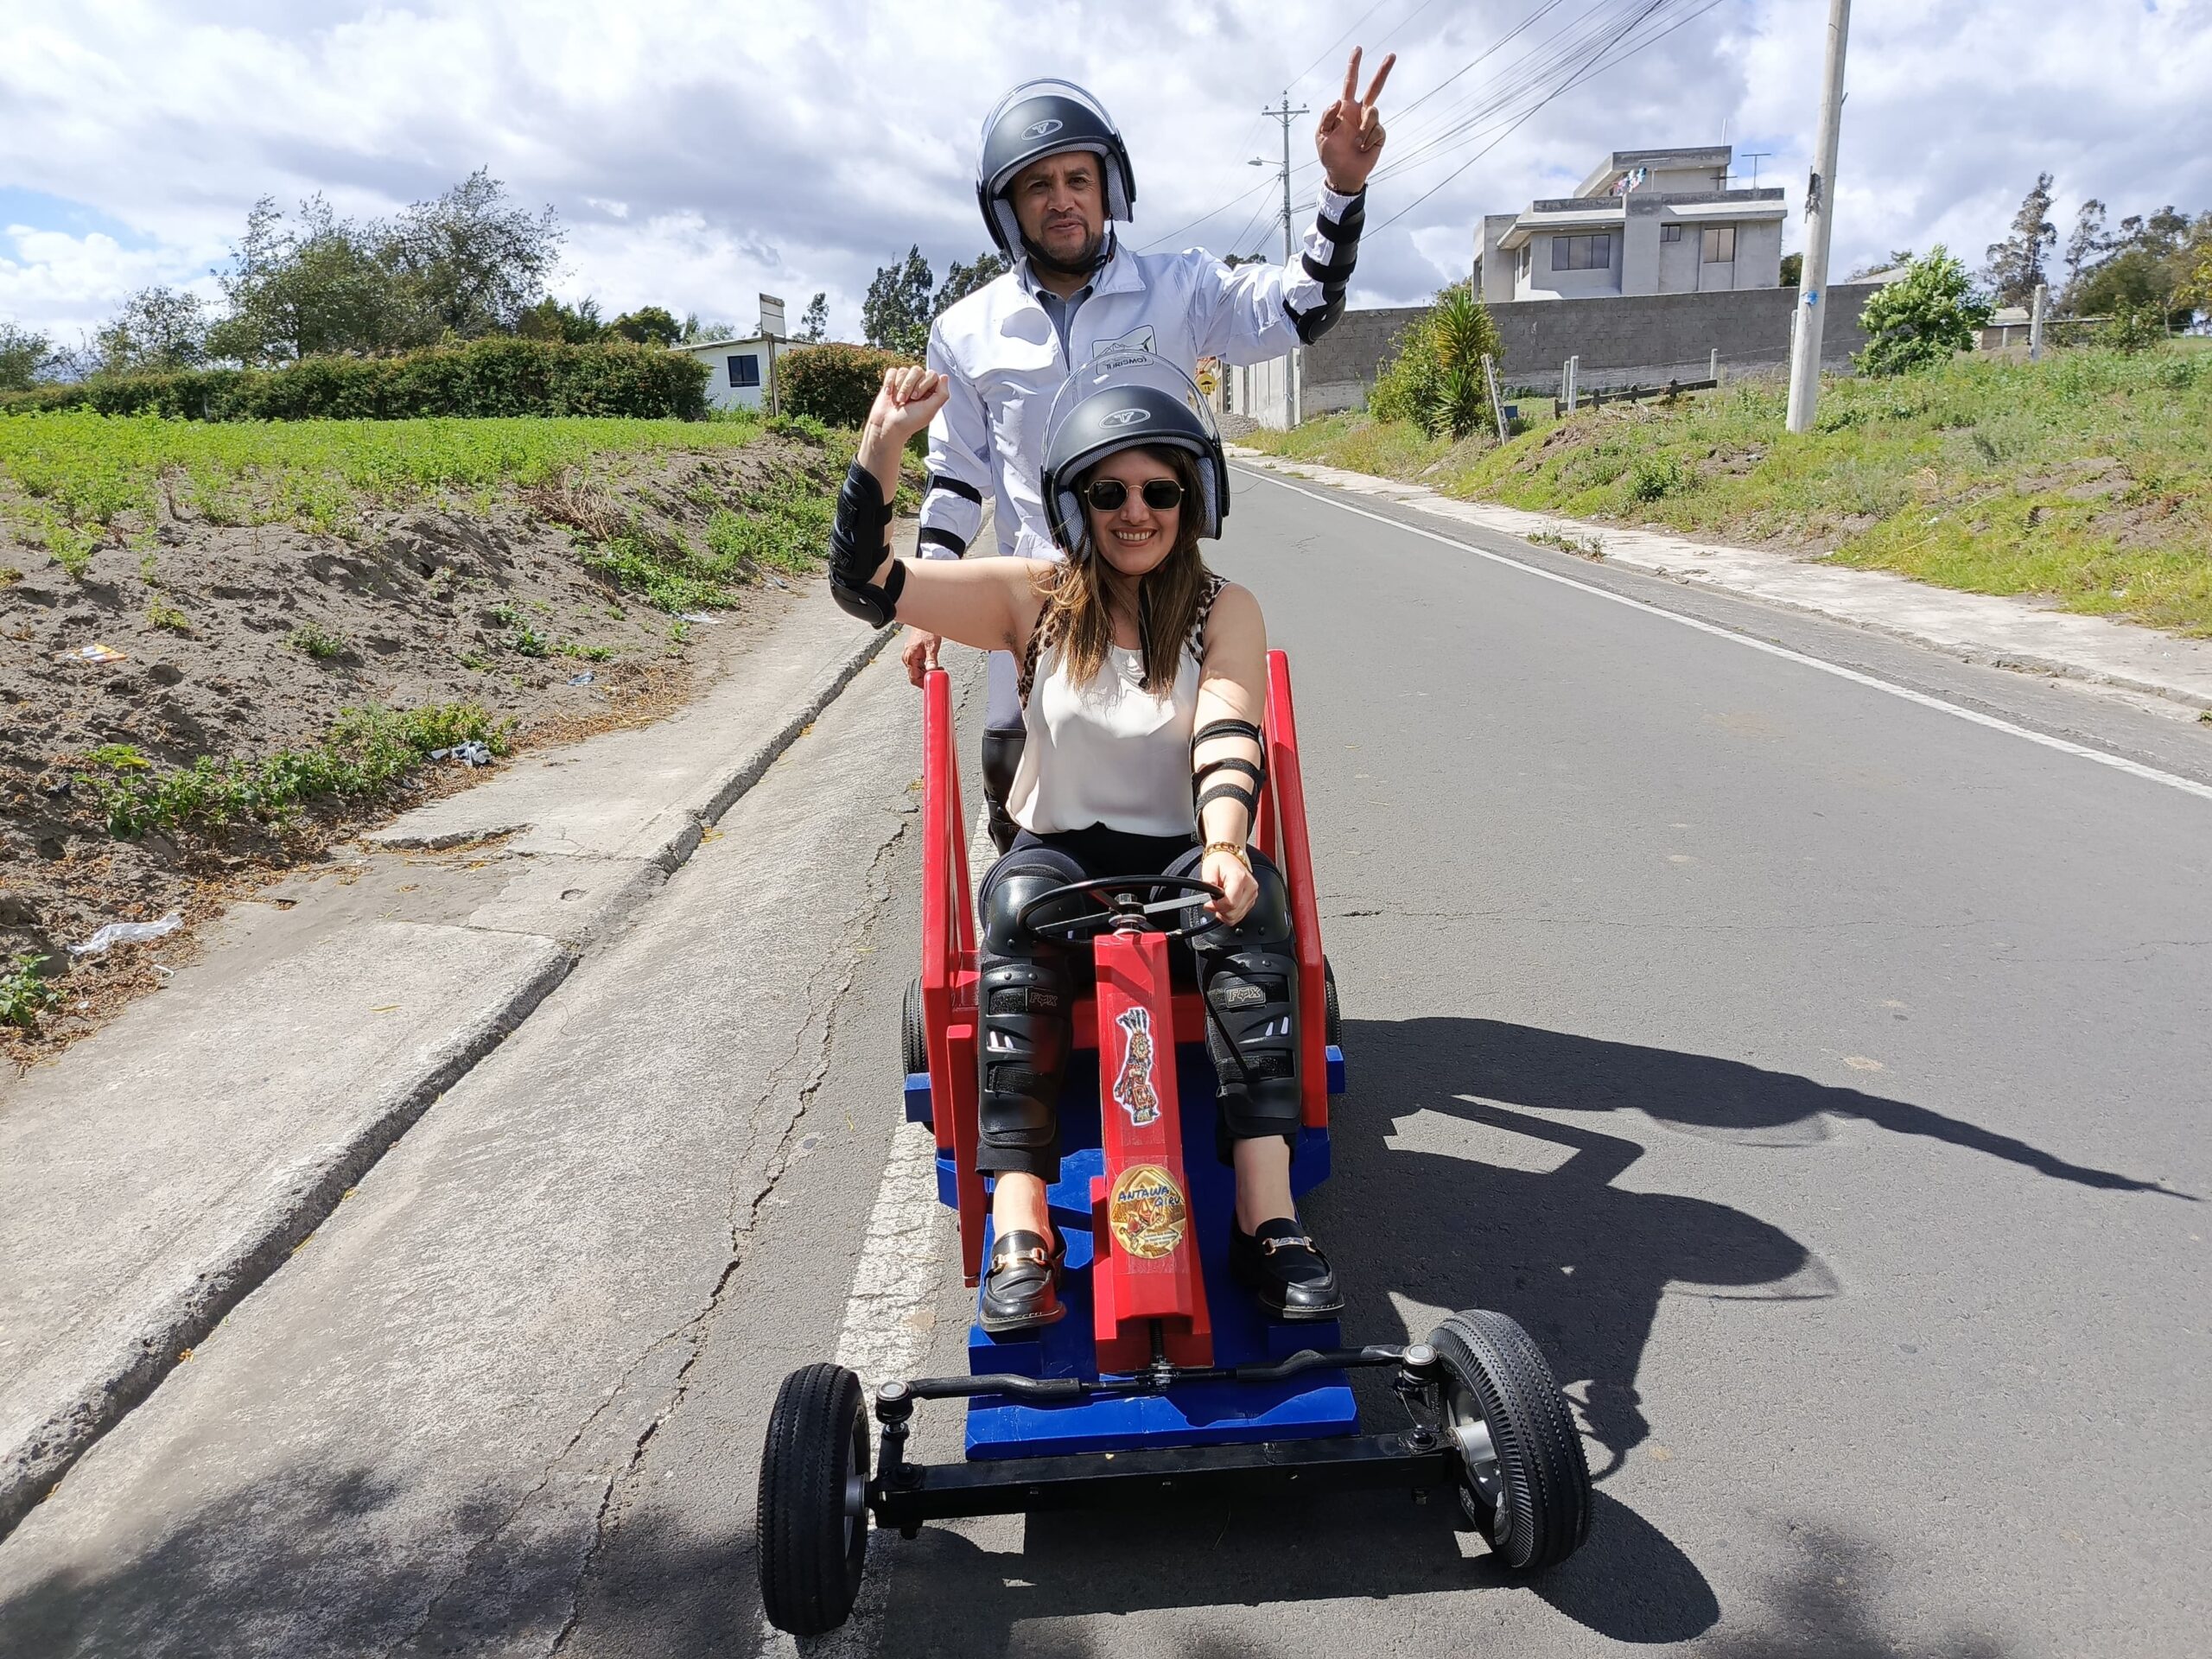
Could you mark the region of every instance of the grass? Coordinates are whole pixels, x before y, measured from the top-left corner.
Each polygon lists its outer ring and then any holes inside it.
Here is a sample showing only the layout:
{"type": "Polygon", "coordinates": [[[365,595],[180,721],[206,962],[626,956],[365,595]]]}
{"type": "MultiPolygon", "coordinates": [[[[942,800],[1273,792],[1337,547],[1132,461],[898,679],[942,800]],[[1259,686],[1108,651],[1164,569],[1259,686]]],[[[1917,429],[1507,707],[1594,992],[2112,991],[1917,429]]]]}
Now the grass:
{"type": "Polygon", "coordinates": [[[345,710],[315,748],[282,750],[258,759],[201,757],[188,766],[157,771],[130,745],[105,745],[87,754],[77,780],[93,792],[105,815],[111,835],[132,839],[152,830],[209,830],[246,822],[285,826],[306,804],[334,797],[365,798],[379,795],[435,751],[474,739],[499,754],[508,751],[507,728],[474,702],[394,710],[372,706],[345,710]]]}
{"type": "Polygon", "coordinates": [[[0,420],[0,519],[27,543],[42,547],[73,574],[81,574],[95,549],[108,540],[150,537],[160,493],[215,523],[238,524],[289,522],[340,534],[353,528],[363,502],[388,504],[437,493],[480,504],[500,490],[543,484],[610,456],[649,458],[673,452],[729,452],[753,442],[772,424],[754,415],[711,422],[580,417],[211,423],[69,410],[0,420]]]}
{"type": "Polygon", "coordinates": [[[1501,447],[1477,439],[1456,446],[1359,414],[1333,416],[1287,433],[1260,431],[1243,441],[1280,455],[1427,482],[1446,493],[1574,517],[1644,523],[1719,541],[1783,542],[1848,566],[1887,569],[1933,584],[1981,593],[2041,595],[2071,611],[2118,617],[2187,634],[2212,637],[2212,344],[2190,341],[2133,357],[2092,348],[2058,352],[2040,365],[1964,357],[1937,371],[1884,380],[1835,379],[1825,384],[1815,431],[1796,436],[1784,431],[1785,391],[1779,384],[1745,383],[1664,404],[1616,404],[1558,421],[1523,400],[1533,429],[1501,447]]]}

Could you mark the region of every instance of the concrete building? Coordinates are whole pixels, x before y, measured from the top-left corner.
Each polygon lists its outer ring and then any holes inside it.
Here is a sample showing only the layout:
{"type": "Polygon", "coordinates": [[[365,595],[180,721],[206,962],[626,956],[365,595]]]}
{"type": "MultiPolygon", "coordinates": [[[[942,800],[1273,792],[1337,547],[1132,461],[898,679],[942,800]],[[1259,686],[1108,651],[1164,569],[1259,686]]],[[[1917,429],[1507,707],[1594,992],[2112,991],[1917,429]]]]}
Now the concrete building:
{"type": "Polygon", "coordinates": [[[1474,233],[1474,274],[1478,290],[1491,307],[1522,301],[1681,294],[1778,287],[1782,226],[1787,212],[1783,188],[1729,188],[1732,148],[1722,145],[1688,149],[1616,151],[1592,172],[1571,198],[1536,200],[1522,213],[1485,215],[1474,233]]]}
{"type": "Polygon", "coordinates": [[[710,372],[705,395],[709,406],[719,410],[774,408],[775,358],[786,343],[784,301],[775,296],[760,294],[760,321],[754,334],[683,343],[671,349],[694,358],[706,365],[710,372]]]}

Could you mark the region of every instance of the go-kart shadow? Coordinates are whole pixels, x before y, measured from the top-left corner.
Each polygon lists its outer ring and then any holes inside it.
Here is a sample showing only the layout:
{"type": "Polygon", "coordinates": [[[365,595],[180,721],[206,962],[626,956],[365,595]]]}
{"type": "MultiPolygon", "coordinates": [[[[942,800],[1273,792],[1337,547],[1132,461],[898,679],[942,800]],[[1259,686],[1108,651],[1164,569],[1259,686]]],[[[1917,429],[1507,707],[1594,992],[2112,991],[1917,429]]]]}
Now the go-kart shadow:
{"type": "MultiPolygon", "coordinates": [[[[1448,1496],[1416,1505],[1405,1493],[1355,1492],[1309,1500],[1185,1503],[1154,1510],[1100,1510],[1027,1516],[1018,1550],[996,1551],[944,1526],[928,1527],[912,1541],[886,1542],[897,1554],[885,1620],[902,1651],[988,1656],[1009,1652],[1016,1624],[1026,1625],[1022,1651],[1042,1655],[1058,1650],[1039,1643],[1039,1622],[1161,1610],[1353,1601],[1512,1588],[1513,1583],[1478,1547],[1464,1554],[1456,1541],[1448,1496]]],[[[1708,1630],[1719,1620],[1718,1599],[1695,1565],[1632,1510],[1600,1492],[1587,1548],[1541,1580],[1535,1592],[1580,1624],[1620,1642],[1681,1643],[1708,1630]]],[[[1178,1627],[1173,1647],[1188,1659],[1271,1652],[1264,1629],[1247,1629],[1224,1641],[1178,1627]]],[[[1312,1651],[1305,1638],[1292,1637],[1281,1651],[1312,1651]]],[[[1092,1651],[1078,1640],[1069,1652],[1092,1651]]]]}

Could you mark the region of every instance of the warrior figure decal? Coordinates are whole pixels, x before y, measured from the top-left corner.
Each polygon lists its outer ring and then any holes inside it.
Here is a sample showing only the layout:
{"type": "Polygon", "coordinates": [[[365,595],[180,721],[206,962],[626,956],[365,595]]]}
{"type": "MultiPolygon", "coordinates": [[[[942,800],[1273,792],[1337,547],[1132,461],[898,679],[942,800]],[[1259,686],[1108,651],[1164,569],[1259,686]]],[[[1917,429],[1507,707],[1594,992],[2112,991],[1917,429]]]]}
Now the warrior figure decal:
{"type": "Polygon", "coordinates": [[[1112,1099],[1126,1111],[1133,1125],[1142,1127],[1155,1122],[1161,1114],[1153,1082],[1154,1044],[1148,1010],[1141,1005],[1126,1009],[1115,1021],[1125,1033],[1125,1047],[1122,1065],[1112,1090],[1112,1099]]]}

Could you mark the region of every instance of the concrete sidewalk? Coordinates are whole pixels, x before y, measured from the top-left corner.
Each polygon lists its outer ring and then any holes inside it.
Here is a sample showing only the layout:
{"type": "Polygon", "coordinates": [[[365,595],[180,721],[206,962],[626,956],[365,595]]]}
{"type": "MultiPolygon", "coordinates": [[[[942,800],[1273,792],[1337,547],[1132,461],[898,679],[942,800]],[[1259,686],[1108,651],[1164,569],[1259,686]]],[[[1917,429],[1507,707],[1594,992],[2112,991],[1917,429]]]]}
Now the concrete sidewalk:
{"type": "Polygon", "coordinates": [[[862,630],[810,584],[728,676],[689,708],[664,721],[524,759],[476,787],[420,808],[226,918],[203,959],[62,1057],[1,1089],[0,1093],[0,1535],[4,1535],[103,1432],[146,1395],[229,1309],[287,1258],[410,1124],[523,1020],[594,944],[617,930],[714,831],[713,826],[892,636],[862,630]]]}
{"type": "Polygon", "coordinates": [[[2132,624],[2048,609],[2022,599],[1953,591],[1884,572],[1834,567],[1774,552],[1705,543],[1650,530],[1579,520],[1445,496],[1425,486],[1300,461],[1289,461],[1232,444],[1229,453],[1239,462],[1272,473],[1385,500],[1443,520],[1522,537],[1561,537],[1600,542],[1605,563],[1726,591],[1888,634],[1970,661],[2113,688],[2167,702],[2169,713],[2212,709],[2212,641],[2187,639],[2132,624]]]}

